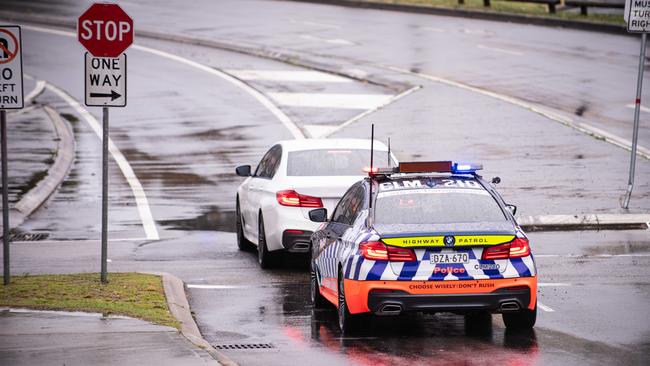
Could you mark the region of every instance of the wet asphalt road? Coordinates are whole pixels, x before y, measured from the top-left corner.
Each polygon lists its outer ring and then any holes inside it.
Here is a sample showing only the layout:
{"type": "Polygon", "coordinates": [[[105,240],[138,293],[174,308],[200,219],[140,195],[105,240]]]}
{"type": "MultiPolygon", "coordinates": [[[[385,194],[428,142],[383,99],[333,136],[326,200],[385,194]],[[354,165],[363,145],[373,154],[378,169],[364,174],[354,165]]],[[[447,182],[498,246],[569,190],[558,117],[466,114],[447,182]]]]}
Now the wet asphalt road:
{"type": "MultiPolygon", "coordinates": [[[[240,181],[232,175],[233,165],[256,162],[269,145],[280,139],[293,137],[271,112],[240,87],[190,66],[136,48],[129,50],[129,108],[111,110],[111,137],[130,163],[145,190],[161,241],[141,240],[145,235],[132,192],[116,165],[111,164],[111,271],[164,270],[180,276],[188,285],[208,285],[216,288],[188,287],[191,305],[204,337],[215,346],[271,345],[257,350],[223,350],[242,365],[286,364],[289,360],[312,364],[496,364],[647,364],[650,339],[647,314],[650,243],[649,232],[541,233],[531,235],[540,270],[540,300],[553,311],[540,311],[537,329],[531,334],[508,334],[497,316],[491,328],[465,329],[461,316],[446,315],[387,318],[372,323],[369,330],[355,338],[341,337],[336,328],[334,311],[314,311],[308,303],[308,277],[300,258],[290,258],[284,269],[259,271],[253,254],[237,252],[231,230],[234,189],[240,181]]],[[[486,175],[500,175],[504,181],[499,190],[525,214],[619,212],[617,199],[623,189],[628,155],[624,150],[586,136],[524,110],[485,97],[377,67],[386,63],[461,80],[570,112],[587,97],[590,106],[583,115],[595,123],[623,136],[628,111],[623,104],[629,97],[618,83],[633,76],[635,44],[630,38],[471,20],[369,11],[270,1],[210,2],[179,8],[169,0],[152,5],[146,2],[124,2],[124,6],[142,27],[170,29],[298,53],[347,71],[366,72],[388,83],[386,87],[358,82],[248,81],[261,93],[352,93],[368,95],[394,95],[406,85],[423,85],[423,89],[334,134],[340,137],[365,136],[369,122],[375,122],[383,137],[391,137],[399,158],[474,158],[487,164],[486,175]]],[[[20,230],[49,235],[49,241],[14,244],[14,273],[97,271],[98,257],[94,241],[99,235],[100,141],[79,114],[48,89],[36,102],[56,107],[72,124],[77,141],[77,161],[60,190],[20,230]]],[[[25,71],[66,91],[78,100],[82,99],[82,50],[74,38],[24,28],[25,71]]],[[[139,44],[186,57],[217,69],[305,71],[299,67],[214,49],[141,39],[139,44]]],[[[281,110],[306,131],[306,125],[337,125],[365,110],[303,107],[280,104],[281,110]]],[[[9,8],[31,7],[53,15],[76,16],[88,5],[85,1],[7,2],[9,8]]],[[[650,210],[650,162],[640,158],[634,211],[650,210]]],[[[641,143],[648,140],[644,121],[641,143]]],[[[99,108],[88,109],[99,119],[99,108]]]]}

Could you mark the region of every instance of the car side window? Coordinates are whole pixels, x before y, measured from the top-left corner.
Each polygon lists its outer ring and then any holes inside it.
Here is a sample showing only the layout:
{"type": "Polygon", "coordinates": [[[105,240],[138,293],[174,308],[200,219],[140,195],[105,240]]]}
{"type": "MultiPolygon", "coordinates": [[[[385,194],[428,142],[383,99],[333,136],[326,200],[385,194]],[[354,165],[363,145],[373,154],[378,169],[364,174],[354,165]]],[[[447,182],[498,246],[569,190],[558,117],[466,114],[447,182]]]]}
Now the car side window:
{"type": "Polygon", "coordinates": [[[353,195],[356,188],[350,188],[344,195],[341,199],[333,212],[331,222],[345,223],[345,214],[347,210],[348,203],[353,195]]]}
{"type": "Polygon", "coordinates": [[[364,197],[364,190],[362,186],[357,186],[350,197],[347,205],[346,205],[344,214],[345,218],[345,223],[349,225],[353,224],[357,216],[363,207],[364,197]]]}
{"type": "Polygon", "coordinates": [[[255,172],[254,176],[262,178],[272,178],[275,174],[280,163],[281,156],[282,150],[280,145],[275,145],[267,152],[261,160],[255,172]]]}

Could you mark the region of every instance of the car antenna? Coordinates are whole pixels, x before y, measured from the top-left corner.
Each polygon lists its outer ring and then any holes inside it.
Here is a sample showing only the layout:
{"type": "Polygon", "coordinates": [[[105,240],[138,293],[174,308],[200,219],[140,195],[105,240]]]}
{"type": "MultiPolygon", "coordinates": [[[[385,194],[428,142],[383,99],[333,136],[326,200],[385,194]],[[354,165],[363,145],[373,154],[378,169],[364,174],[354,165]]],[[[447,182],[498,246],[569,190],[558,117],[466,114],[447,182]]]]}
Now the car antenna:
{"type": "MultiPolygon", "coordinates": [[[[373,166],[374,160],[373,162],[374,154],[374,122],[371,126],[371,143],[370,164],[370,170],[369,174],[372,178],[373,172],[373,166]]],[[[372,185],[373,183],[371,178],[370,182],[369,195],[369,208],[372,208],[372,185]]]]}
{"type": "Polygon", "coordinates": [[[388,137],[388,144],[387,161],[388,167],[391,168],[391,161],[390,156],[391,150],[390,137],[388,137]]]}

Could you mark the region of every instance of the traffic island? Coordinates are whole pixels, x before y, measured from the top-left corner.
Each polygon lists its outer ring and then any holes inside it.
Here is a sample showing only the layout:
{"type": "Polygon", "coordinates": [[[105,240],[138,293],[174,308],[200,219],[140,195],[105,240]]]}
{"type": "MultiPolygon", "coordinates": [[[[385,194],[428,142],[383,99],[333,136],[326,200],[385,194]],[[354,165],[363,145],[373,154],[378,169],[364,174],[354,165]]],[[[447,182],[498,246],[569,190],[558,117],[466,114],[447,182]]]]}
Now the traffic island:
{"type": "Polygon", "coordinates": [[[109,283],[101,283],[99,273],[86,273],[84,274],[49,275],[35,275],[13,276],[11,285],[0,286],[0,306],[46,310],[76,311],[101,313],[105,315],[124,315],[179,329],[181,325],[171,314],[168,308],[161,278],[154,275],[134,273],[110,273],[109,283]]]}

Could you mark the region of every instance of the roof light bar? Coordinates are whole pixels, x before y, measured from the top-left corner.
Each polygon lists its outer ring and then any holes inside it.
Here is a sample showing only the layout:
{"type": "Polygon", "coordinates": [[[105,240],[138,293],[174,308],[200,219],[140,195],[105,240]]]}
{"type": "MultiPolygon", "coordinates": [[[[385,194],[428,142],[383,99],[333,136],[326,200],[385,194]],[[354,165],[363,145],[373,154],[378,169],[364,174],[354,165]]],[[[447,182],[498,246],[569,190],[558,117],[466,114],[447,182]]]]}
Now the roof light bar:
{"type": "Polygon", "coordinates": [[[399,173],[411,173],[434,172],[452,172],[452,161],[434,161],[432,162],[399,162],[399,173]]]}

